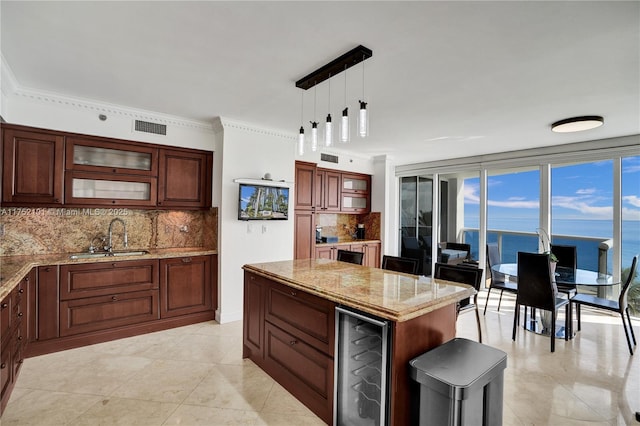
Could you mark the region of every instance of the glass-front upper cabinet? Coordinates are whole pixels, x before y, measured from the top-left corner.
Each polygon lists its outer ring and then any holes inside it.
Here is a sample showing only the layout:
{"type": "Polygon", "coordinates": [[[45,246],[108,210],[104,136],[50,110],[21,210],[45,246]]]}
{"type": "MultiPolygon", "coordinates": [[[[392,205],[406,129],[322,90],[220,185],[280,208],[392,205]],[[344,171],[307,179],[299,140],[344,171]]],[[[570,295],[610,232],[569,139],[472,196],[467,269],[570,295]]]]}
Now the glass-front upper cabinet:
{"type": "Polygon", "coordinates": [[[157,158],[158,152],[156,148],[128,143],[125,147],[121,143],[102,140],[95,140],[88,138],[67,137],[66,146],[66,160],[65,165],[67,170],[90,171],[104,173],[129,174],[153,176],[157,176],[157,158]]]}
{"type": "Polygon", "coordinates": [[[342,192],[368,193],[370,186],[370,176],[366,175],[362,175],[354,174],[342,173],[342,192]]]}

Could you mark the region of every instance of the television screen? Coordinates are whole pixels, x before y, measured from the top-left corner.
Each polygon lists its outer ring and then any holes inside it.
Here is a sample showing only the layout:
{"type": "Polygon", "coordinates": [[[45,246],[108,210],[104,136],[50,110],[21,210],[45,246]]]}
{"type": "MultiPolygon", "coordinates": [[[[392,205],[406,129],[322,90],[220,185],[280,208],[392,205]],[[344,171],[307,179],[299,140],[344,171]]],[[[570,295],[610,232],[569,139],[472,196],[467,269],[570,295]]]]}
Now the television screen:
{"type": "Polygon", "coordinates": [[[239,199],[238,220],[288,220],[289,188],[259,185],[253,184],[239,184],[239,199]]]}

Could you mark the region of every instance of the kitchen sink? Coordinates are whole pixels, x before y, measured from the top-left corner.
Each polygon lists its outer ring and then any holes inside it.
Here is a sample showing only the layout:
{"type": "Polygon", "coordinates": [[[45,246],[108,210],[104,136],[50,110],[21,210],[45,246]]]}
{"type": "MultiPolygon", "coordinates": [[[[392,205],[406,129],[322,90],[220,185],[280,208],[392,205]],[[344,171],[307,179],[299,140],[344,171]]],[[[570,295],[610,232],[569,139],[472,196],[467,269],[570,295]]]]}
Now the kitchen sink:
{"type": "Polygon", "coordinates": [[[75,259],[98,258],[109,257],[132,256],[136,256],[148,254],[149,252],[145,250],[132,250],[130,251],[122,251],[104,252],[92,253],[86,252],[78,253],[74,253],[70,255],[70,259],[75,259]]]}

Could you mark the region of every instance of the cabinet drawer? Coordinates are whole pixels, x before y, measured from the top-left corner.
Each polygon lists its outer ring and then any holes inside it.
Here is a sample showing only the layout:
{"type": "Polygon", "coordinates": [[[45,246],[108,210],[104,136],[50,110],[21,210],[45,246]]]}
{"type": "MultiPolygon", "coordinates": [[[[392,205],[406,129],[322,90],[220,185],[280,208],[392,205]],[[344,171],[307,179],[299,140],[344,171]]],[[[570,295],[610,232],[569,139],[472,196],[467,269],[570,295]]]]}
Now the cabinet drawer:
{"type": "Polygon", "coordinates": [[[334,346],[335,306],[332,302],[281,284],[269,282],[266,292],[266,299],[265,316],[266,320],[297,337],[327,354],[333,356],[334,346]]]}
{"type": "Polygon", "coordinates": [[[333,359],[325,354],[318,351],[298,338],[271,324],[266,323],[265,350],[265,370],[274,376],[279,382],[326,422],[330,423],[332,417],[333,395],[333,359]]]}
{"type": "Polygon", "coordinates": [[[60,295],[61,300],[65,300],[107,295],[119,293],[154,289],[158,289],[158,260],[141,260],[139,261],[123,261],[87,264],[67,265],[61,266],[60,295]]]}
{"type": "Polygon", "coordinates": [[[115,294],[108,296],[104,296],[64,301],[60,302],[60,335],[65,336],[88,332],[96,331],[148,321],[159,319],[159,313],[158,290],[150,290],[136,292],[115,294]]]}

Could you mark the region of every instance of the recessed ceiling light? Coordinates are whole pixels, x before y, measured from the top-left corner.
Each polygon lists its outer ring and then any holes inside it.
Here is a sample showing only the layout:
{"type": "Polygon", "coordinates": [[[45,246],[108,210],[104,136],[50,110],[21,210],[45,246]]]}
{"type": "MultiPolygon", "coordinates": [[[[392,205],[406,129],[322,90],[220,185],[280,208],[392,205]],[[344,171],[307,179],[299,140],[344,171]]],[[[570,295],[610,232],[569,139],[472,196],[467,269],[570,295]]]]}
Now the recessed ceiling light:
{"type": "Polygon", "coordinates": [[[592,129],[601,126],[604,122],[603,117],[599,116],[581,116],[579,117],[574,117],[561,120],[556,122],[551,125],[551,131],[562,133],[571,132],[575,132],[592,129]]]}

